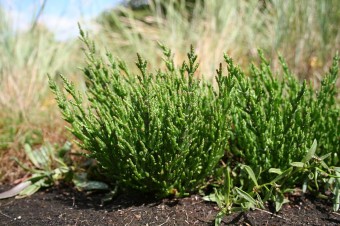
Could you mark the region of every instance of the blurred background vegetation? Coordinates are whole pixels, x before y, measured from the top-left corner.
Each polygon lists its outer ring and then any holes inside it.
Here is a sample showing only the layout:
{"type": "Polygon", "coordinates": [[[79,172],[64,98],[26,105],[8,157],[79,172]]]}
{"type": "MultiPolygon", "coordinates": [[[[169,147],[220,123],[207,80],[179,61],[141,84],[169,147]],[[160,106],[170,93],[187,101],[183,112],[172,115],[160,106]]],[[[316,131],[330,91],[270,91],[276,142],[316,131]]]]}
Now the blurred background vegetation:
{"type": "MultiPolygon", "coordinates": [[[[148,60],[151,68],[157,68],[161,60],[161,49],[157,46],[159,42],[171,48],[175,52],[174,59],[179,64],[184,59],[191,44],[195,47],[200,63],[200,72],[208,80],[213,80],[217,66],[223,59],[223,52],[228,53],[239,65],[248,67],[249,63],[258,61],[257,48],[262,49],[276,71],[279,66],[278,55],[282,55],[294,73],[301,79],[308,79],[316,85],[330,65],[332,58],[340,48],[340,0],[286,0],[216,0],[212,1],[196,0],[129,0],[114,8],[101,13],[95,20],[96,25],[94,30],[89,30],[90,37],[97,43],[98,51],[102,53],[108,50],[121,59],[125,60],[131,69],[135,70],[136,51],[148,60]]],[[[0,9],[0,177],[0,182],[12,181],[21,173],[10,159],[11,155],[26,160],[21,147],[23,143],[39,144],[47,140],[53,142],[62,142],[69,138],[51,93],[48,87],[47,74],[58,79],[57,75],[62,73],[77,83],[78,87],[85,87],[79,68],[84,62],[81,43],[77,40],[58,41],[48,29],[32,20],[30,29],[23,31],[12,29],[11,22],[2,9],[0,9]]]]}

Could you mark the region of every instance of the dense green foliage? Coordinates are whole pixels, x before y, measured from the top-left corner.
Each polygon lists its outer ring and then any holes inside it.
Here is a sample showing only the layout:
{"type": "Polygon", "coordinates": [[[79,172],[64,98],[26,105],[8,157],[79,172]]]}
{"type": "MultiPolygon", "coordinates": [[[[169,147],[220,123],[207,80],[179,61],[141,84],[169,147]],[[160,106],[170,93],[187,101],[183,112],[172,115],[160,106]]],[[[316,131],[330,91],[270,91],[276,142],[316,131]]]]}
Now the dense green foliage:
{"type": "MultiPolygon", "coordinates": [[[[321,88],[316,88],[306,82],[302,83],[292,75],[282,58],[283,75],[276,78],[270,68],[269,64],[260,52],[261,63],[259,68],[251,64],[250,74],[246,75],[239,67],[235,66],[231,58],[225,55],[225,61],[228,66],[228,76],[223,73],[222,66],[217,70],[216,87],[196,78],[197,58],[192,47],[188,55],[188,62],[184,62],[180,67],[175,67],[170,50],[161,45],[165,58],[166,70],[149,73],[147,69],[147,62],[138,55],[137,66],[140,72],[136,75],[130,73],[124,62],[115,60],[109,52],[106,58],[97,57],[94,43],[90,42],[82,30],[81,37],[87,49],[86,56],[89,64],[83,69],[87,82],[86,100],[77,92],[74,85],[63,76],[64,85],[71,98],[67,98],[54,82],[50,79],[50,87],[56,95],[58,104],[66,121],[71,124],[70,130],[80,141],[81,146],[90,152],[89,156],[96,159],[107,173],[109,177],[123,188],[131,188],[146,192],[153,192],[160,196],[172,194],[180,195],[197,190],[214,171],[223,156],[228,166],[244,168],[239,163],[247,165],[257,176],[256,183],[265,184],[275,179],[278,172],[284,172],[288,175],[292,169],[292,162],[304,161],[314,140],[318,141],[318,146],[314,145],[313,152],[309,159],[322,155],[323,165],[335,166],[339,164],[340,130],[340,111],[337,101],[336,83],[338,75],[339,56],[335,57],[331,68],[321,83],[321,88]]],[[[290,187],[301,180],[299,173],[294,173],[295,177],[285,186],[290,187]]],[[[248,175],[240,174],[240,180],[234,181],[236,185],[244,186],[242,179],[248,175]]],[[[310,171],[303,164],[298,164],[304,173],[310,171]]]]}
{"type": "Polygon", "coordinates": [[[74,86],[63,76],[66,91],[72,96],[73,100],[67,100],[63,93],[59,90],[55,83],[51,81],[50,86],[57,96],[58,104],[62,111],[65,120],[71,124],[71,131],[81,142],[83,148],[90,151],[90,157],[97,159],[112,180],[116,181],[124,188],[133,188],[145,192],[153,192],[160,196],[172,194],[181,195],[198,189],[213,171],[226,150],[228,135],[228,101],[215,91],[211,85],[194,78],[194,73],[198,66],[195,55],[192,48],[188,56],[188,63],[184,63],[180,68],[175,68],[170,51],[164,47],[165,61],[167,68],[167,72],[158,71],[154,74],[147,72],[147,64],[139,55],[137,65],[140,70],[140,74],[135,76],[129,73],[123,62],[115,61],[111,55],[107,54],[107,63],[96,57],[94,47],[82,33],[82,37],[89,50],[87,54],[88,64],[83,70],[88,82],[87,98],[90,104],[86,111],[83,107],[83,100],[76,92],[74,86]]]}
{"type": "Polygon", "coordinates": [[[340,111],[336,84],[339,70],[339,56],[334,57],[332,66],[319,85],[302,83],[290,72],[285,62],[280,58],[283,71],[283,76],[274,75],[267,61],[260,52],[261,63],[259,68],[251,64],[250,73],[246,75],[238,66],[234,65],[233,60],[225,54],[225,60],[228,65],[228,76],[223,76],[222,67],[218,71],[217,81],[222,98],[228,99],[232,121],[231,135],[228,150],[225,157],[226,167],[222,175],[222,183],[214,192],[204,199],[216,202],[220,208],[220,212],[215,219],[218,226],[223,216],[235,211],[244,211],[253,208],[263,208],[268,200],[273,203],[276,211],[280,210],[283,204],[289,202],[286,195],[297,187],[301,187],[303,192],[309,191],[323,197],[326,191],[332,192],[333,210],[339,211],[340,189],[339,170],[340,132],[340,111]]]}
{"type": "Polygon", "coordinates": [[[230,151],[245,163],[258,172],[273,168],[288,169],[291,162],[300,161],[306,154],[314,139],[318,141],[318,148],[316,152],[319,156],[332,153],[326,162],[331,165],[339,165],[340,129],[340,110],[336,102],[336,83],[338,75],[338,56],[334,58],[333,64],[329,72],[323,79],[319,90],[305,82],[301,83],[291,74],[285,63],[281,58],[284,73],[281,80],[275,77],[263,55],[260,53],[262,61],[260,68],[252,65],[250,75],[246,76],[243,71],[234,65],[232,59],[225,55],[225,59],[228,64],[229,77],[222,77],[227,88],[225,95],[229,96],[232,105],[231,112],[234,127],[233,134],[230,144],[230,151]]]}

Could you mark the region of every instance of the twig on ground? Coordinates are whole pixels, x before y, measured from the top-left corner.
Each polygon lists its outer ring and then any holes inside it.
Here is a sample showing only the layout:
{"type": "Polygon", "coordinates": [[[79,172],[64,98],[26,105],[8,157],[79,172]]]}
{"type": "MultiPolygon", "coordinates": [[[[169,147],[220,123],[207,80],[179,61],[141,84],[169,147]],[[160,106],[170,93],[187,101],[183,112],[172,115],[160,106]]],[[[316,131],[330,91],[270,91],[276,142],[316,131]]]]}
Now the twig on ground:
{"type": "Polygon", "coordinates": [[[12,219],[12,217],[8,216],[10,215],[5,214],[1,211],[0,210],[0,214],[8,218],[12,219]]]}
{"type": "Polygon", "coordinates": [[[285,218],[284,217],[273,213],[269,211],[257,208],[255,208],[255,209],[263,212],[271,215],[284,220],[287,221],[291,221],[289,219],[285,218]]]}
{"type": "Polygon", "coordinates": [[[340,216],[340,213],[334,212],[330,212],[336,215],[340,216]]]}
{"type": "Polygon", "coordinates": [[[160,226],[164,225],[165,224],[169,221],[170,217],[168,217],[166,221],[159,225],[160,226]]]}

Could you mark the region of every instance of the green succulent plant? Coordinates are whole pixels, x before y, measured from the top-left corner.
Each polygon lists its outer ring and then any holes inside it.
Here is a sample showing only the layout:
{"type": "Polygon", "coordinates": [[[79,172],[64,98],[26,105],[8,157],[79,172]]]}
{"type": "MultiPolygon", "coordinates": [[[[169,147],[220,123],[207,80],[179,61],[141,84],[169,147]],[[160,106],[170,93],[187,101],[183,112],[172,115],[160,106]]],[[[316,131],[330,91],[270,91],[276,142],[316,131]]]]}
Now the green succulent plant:
{"type": "Polygon", "coordinates": [[[151,192],[159,196],[177,195],[181,196],[189,192],[193,192],[205,185],[206,178],[211,176],[218,163],[223,156],[227,147],[230,127],[228,99],[219,92],[216,92],[212,85],[194,77],[198,66],[196,62],[197,58],[192,47],[188,55],[188,62],[184,62],[180,67],[176,67],[172,59],[172,52],[161,44],[165,58],[166,70],[159,70],[154,73],[147,72],[147,63],[138,54],[138,60],[136,64],[140,71],[138,75],[131,74],[123,62],[115,60],[109,52],[104,60],[95,54],[95,46],[81,30],[81,38],[87,49],[86,56],[89,64],[82,70],[87,80],[86,103],[82,96],[76,90],[74,85],[63,76],[65,90],[73,97],[69,100],[54,81],[50,80],[50,87],[55,94],[59,106],[65,120],[70,123],[70,130],[79,140],[80,145],[90,152],[89,156],[97,160],[109,177],[123,188],[134,189],[144,192],[151,192]]]}

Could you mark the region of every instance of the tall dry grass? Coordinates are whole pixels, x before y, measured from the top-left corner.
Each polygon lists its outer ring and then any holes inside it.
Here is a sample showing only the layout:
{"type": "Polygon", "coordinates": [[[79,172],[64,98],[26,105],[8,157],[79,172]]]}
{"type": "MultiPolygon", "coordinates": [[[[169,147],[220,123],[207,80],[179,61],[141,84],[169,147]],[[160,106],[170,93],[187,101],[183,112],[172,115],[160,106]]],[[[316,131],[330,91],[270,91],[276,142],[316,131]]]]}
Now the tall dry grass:
{"type": "Polygon", "coordinates": [[[14,156],[22,160],[26,158],[22,149],[23,143],[30,143],[35,144],[43,142],[45,137],[56,141],[61,138],[56,137],[56,134],[64,134],[60,128],[63,128],[62,123],[51,92],[49,91],[47,74],[49,73],[52,77],[59,73],[72,74],[76,70],[79,65],[76,58],[79,47],[72,42],[59,42],[55,40],[53,33],[34,21],[31,22],[31,28],[25,31],[14,30],[10,20],[4,11],[0,10],[0,120],[0,182],[11,181],[23,173],[11,158],[14,156]]]}
{"type": "Polygon", "coordinates": [[[33,26],[26,31],[15,31],[12,27],[4,12],[0,11],[0,45],[1,49],[0,60],[0,108],[2,117],[9,116],[22,118],[24,121],[33,122],[40,119],[43,114],[48,112],[50,97],[50,93],[47,80],[47,72],[53,76],[59,73],[72,71],[72,68],[78,67],[70,63],[75,44],[71,43],[59,42],[55,41],[53,34],[45,28],[39,25],[33,26]]]}
{"type": "Polygon", "coordinates": [[[107,13],[99,20],[101,28],[97,40],[103,43],[121,58],[134,60],[136,51],[140,53],[153,65],[158,65],[160,58],[156,58],[161,52],[157,46],[157,41],[161,42],[175,51],[175,62],[181,62],[185,56],[186,52],[191,44],[196,47],[196,51],[200,57],[201,72],[207,76],[213,75],[216,67],[222,59],[222,52],[227,52],[238,62],[245,65],[257,58],[257,48],[263,49],[267,57],[273,61],[273,66],[278,66],[277,54],[284,56],[295,73],[303,78],[318,78],[328,67],[335,52],[340,49],[340,1],[334,0],[323,1],[319,0],[284,1],[276,0],[269,1],[249,0],[223,0],[205,1],[204,6],[197,0],[192,14],[186,13],[184,1],[166,1],[156,0],[154,4],[150,4],[150,14],[142,19],[134,19],[135,12],[125,8],[107,13]],[[175,2],[181,4],[175,6],[175,2]],[[162,8],[166,8],[166,14],[162,8]],[[114,12],[119,12],[122,16],[114,12]]]}

